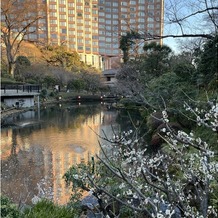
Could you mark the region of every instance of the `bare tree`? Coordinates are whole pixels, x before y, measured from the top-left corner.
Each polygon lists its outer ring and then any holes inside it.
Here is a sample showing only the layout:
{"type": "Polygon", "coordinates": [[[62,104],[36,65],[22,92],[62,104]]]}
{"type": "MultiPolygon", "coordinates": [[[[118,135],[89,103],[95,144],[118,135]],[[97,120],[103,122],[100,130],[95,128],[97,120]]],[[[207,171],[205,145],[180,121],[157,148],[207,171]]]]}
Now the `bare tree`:
{"type": "Polygon", "coordinates": [[[1,38],[4,44],[6,51],[7,58],[8,64],[8,71],[11,76],[14,76],[14,72],[16,59],[22,41],[26,39],[28,34],[33,33],[37,30],[36,25],[39,20],[45,17],[45,5],[42,0],[40,4],[38,0],[27,0],[23,1],[19,0],[1,0],[1,19],[2,23],[1,28],[1,38]]]}
{"type": "MultiPolygon", "coordinates": [[[[186,1],[170,0],[165,3],[165,33],[161,38],[167,38],[171,37],[176,38],[188,38],[186,37],[194,38],[198,37],[203,38],[213,38],[217,32],[218,28],[218,5],[217,1],[213,0],[192,0],[186,1]]],[[[158,37],[153,38],[159,38],[158,37]]]]}

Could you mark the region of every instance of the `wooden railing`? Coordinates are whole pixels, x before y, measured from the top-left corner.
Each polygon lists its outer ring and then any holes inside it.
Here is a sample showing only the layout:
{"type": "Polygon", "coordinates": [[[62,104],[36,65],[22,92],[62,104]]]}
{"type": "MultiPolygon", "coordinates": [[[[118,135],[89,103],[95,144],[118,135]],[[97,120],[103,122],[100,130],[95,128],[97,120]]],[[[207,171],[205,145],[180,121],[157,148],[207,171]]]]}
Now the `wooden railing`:
{"type": "Polygon", "coordinates": [[[41,85],[37,85],[23,84],[24,85],[16,84],[5,84],[1,85],[1,90],[4,90],[4,94],[5,92],[6,94],[7,90],[14,90],[18,93],[19,92],[28,92],[28,93],[32,92],[36,92],[40,93],[41,89],[42,91],[42,87],[41,85]]]}

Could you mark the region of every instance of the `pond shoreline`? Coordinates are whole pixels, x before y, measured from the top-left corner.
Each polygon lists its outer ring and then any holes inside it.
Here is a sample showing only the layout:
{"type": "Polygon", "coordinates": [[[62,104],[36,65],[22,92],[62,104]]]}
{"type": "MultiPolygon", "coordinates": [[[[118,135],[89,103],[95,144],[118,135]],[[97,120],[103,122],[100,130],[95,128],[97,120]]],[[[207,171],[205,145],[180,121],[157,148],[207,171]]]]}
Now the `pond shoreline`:
{"type": "MultiPolygon", "coordinates": [[[[101,96],[95,95],[77,95],[79,96],[74,96],[66,99],[62,98],[54,99],[43,101],[40,102],[40,106],[52,105],[53,104],[64,103],[73,102],[71,103],[80,102],[99,102],[103,101],[108,102],[114,102],[115,100],[115,98],[106,98],[101,96]]],[[[13,107],[2,110],[1,111],[1,126],[5,125],[5,120],[9,117],[15,116],[21,113],[28,111],[34,110],[38,110],[37,105],[34,105],[36,106],[25,108],[19,108],[13,107]]]]}

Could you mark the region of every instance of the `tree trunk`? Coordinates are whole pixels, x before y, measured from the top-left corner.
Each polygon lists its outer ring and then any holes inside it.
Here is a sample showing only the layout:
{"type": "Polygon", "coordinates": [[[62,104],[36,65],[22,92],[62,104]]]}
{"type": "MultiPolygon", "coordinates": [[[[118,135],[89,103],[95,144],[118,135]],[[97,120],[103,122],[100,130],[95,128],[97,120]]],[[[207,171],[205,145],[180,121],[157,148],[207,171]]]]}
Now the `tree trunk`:
{"type": "Polygon", "coordinates": [[[13,79],[14,77],[14,73],[16,64],[15,66],[15,62],[9,62],[8,66],[8,70],[9,76],[10,74],[13,79]]]}

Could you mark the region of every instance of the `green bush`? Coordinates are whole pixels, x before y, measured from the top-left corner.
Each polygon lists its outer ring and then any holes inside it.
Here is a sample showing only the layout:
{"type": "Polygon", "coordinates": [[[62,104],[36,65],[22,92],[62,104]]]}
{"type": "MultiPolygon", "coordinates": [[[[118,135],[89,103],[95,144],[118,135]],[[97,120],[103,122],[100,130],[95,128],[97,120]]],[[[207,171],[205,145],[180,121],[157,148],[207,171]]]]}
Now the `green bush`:
{"type": "Polygon", "coordinates": [[[40,95],[42,98],[46,98],[48,93],[47,89],[42,89],[40,95]]]}
{"type": "Polygon", "coordinates": [[[21,215],[17,207],[10,199],[6,197],[1,195],[1,217],[4,218],[4,217],[7,218],[17,218],[21,217],[21,215]]]}
{"type": "Polygon", "coordinates": [[[26,218],[45,218],[43,217],[50,218],[72,218],[79,217],[79,216],[78,212],[65,206],[58,206],[53,203],[53,202],[47,200],[43,200],[39,202],[33,207],[34,208],[24,210],[23,216],[21,217],[26,218]]]}

